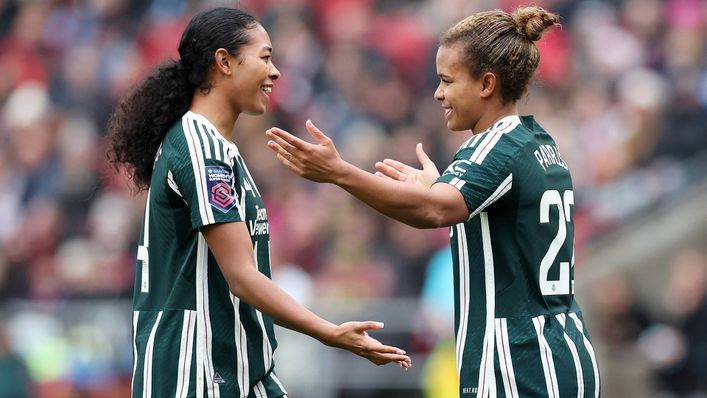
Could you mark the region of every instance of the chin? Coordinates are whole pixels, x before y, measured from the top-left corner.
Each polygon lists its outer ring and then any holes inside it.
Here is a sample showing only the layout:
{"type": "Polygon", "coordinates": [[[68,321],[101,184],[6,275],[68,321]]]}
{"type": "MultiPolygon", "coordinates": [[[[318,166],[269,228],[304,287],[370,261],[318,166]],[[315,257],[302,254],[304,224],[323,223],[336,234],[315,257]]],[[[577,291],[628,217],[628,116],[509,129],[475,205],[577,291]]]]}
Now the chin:
{"type": "Polygon", "coordinates": [[[260,109],[246,110],[242,113],[248,114],[246,115],[257,116],[262,115],[266,112],[267,108],[265,107],[264,107],[260,109]]]}
{"type": "Polygon", "coordinates": [[[448,123],[447,126],[450,131],[456,132],[461,131],[465,131],[469,129],[467,128],[466,128],[456,125],[457,124],[448,123]]]}

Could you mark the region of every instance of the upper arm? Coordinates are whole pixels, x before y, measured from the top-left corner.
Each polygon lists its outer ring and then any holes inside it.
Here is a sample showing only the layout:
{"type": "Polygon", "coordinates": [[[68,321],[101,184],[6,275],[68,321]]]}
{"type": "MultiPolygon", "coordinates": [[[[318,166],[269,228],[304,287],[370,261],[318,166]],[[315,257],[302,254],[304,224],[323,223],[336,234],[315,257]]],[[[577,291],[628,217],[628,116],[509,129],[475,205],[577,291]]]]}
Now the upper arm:
{"type": "Polygon", "coordinates": [[[212,150],[206,151],[199,141],[189,142],[190,138],[195,139],[200,137],[192,137],[187,133],[187,141],[183,148],[177,152],[170,162],[170,169],[167,182],[173,190],[183,198],[189,209],[192,227],[196,228],[206,225],[244,220],[242,197],[238,183],[237,169],[228,159],[214,156],[212,150]]]}
{"type": "Polygon", "coordinates": [[[432,216],[434,220],[433,224],[437,226],[451,226],[467,220],[469,212],[463,196],[460,191],[451,185],[447,184],[441,184],[435,183],[430,190],[432,197],[432,206],[435,210],[432,216]]]}
{"type": "Polygon", "coordinates": [[[237,276],[238,272],[244,270],[238,267],[250,267],[255,270],[255,261],[252,241],[250,235],[244,222],[229,222],[210,225],[201,227],[201,231],[207,243],[232,291],[235,291],[238,280],[237,276]]]}
{"type": "Polygon", "coordinates": [[[466,206],[466,217],[463,221],[474,216],[505,196],[512,187],[512,167],[515,149],[502,139],[489,151],[479,157],[473,149],[461,151],[456,156],[454,161],[436,181],[443,184],[435,184],[435,186],[446,186],[457,191],[461,195],[466,206]]]}

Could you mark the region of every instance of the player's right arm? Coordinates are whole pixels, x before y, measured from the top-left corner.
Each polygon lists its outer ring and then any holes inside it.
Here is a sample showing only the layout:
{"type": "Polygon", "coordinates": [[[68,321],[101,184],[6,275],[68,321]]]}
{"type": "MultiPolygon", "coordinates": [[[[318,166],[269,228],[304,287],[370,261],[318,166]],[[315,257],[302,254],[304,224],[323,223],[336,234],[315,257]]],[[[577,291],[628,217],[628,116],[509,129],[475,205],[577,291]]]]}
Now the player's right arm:
{"type": "Polygon", "coordinates": [[[267,135],[271,140],[267,145],[275,152],[282,163],[299,176],[318,182],[326,182],[338,185],[382,214],[417,228],[433,228],[449,226],[465,221],[470,214],[464,198],[459,190],[448,184],[432,184],[440,173],[419,147],[418,154],[423,165],[423,170],[416,170],[401,164],[397,171],[382,169],[378,170],[392,178],[381,178],[365,171],[343,160],[339,155],[330,138],[308,121],[306,127],[317,143],[313,144],[304,141],[283,130],[276,128],[268,130],[267,135]]]}
{"type": "Polygon", "coordinates": [[[201,230],[210,249],[216,259],[232,293],[260,311],[270,316],[283,326],[311,336],[327,345],[345,349],[363,357],[378,365],[395,362],[404,367],[410,367],[410,358],[399,348],[384,345],[367,334],[366,330],[379,329],[384,326],[377,322],[350,322],[336,325],[321,318],[297,302],[268,278],[257,270],[255,263],[250,236],[244,222],[230,222],[203,226],[201,230]]]}

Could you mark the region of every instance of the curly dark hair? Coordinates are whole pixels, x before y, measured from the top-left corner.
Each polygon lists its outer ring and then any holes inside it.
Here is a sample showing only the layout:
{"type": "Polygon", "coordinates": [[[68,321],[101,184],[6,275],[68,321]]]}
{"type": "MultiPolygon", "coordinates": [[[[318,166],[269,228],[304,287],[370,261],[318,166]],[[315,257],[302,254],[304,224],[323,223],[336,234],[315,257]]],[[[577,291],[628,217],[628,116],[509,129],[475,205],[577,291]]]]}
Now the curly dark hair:
{"type": "Polygon", "coordinates": [[[192,18],[182,35],[179,46],[180,61],[171,60],[159,66],[143,81],[134,88],[118,105],[108,121],[108,158],[115,166],[126,165],[135,186],[140,191],[149,187],[157,151],[167,132],[189,109],[195,90],[208,91],[211,87],[209,77],[216,50],[222,48],[236,56],[240,47],[248,43],[250,39],[248,31],[258,25],[257,19],[242,10],[220,7],[203,12],[192,18]]]}
{"type": "Polygon", "coordinates": [[[463,45],[465,59],[472,77],[477,78],[487,71],[492,71],[499,78],[501,94],[504,103],[515,102],[526,92],[529,83],[539,63],[540,55],[534,42],[540,39],[546,29],[559,23],[559,16],[536,6],[517,8],[512,14],[499,10],[480,12],[469,16],[452,27],[440,40],[440,46],[449,46],[459,43],[463,45]]]}

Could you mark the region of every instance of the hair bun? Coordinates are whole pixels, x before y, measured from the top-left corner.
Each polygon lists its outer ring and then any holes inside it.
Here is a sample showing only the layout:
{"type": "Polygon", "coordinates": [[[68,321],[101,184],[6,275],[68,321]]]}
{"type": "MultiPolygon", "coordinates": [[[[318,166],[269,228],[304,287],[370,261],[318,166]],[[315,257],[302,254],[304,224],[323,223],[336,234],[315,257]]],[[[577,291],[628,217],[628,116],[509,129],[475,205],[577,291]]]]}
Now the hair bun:
{"type": "Polygon", "coordinates": [[[539,40],[544,32],[547,28],[555,25],[559,25],[559,17],[557,14],[551,13],[540,7],[534,6],[529,6],[527,7],[520,7],[512,13],[512,17],[515,24],[517,32],[526,37],[531,41],[535,41],[539,40]]]}

